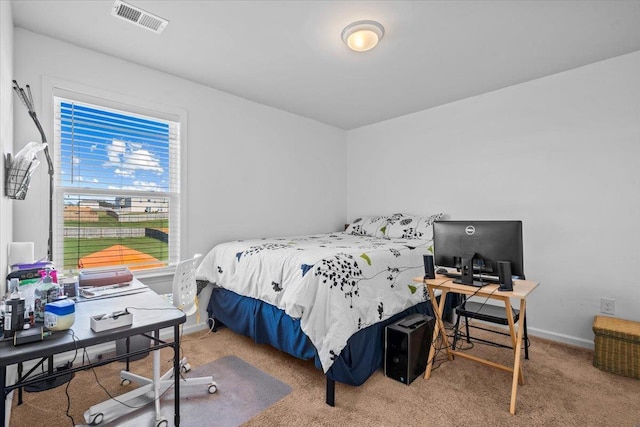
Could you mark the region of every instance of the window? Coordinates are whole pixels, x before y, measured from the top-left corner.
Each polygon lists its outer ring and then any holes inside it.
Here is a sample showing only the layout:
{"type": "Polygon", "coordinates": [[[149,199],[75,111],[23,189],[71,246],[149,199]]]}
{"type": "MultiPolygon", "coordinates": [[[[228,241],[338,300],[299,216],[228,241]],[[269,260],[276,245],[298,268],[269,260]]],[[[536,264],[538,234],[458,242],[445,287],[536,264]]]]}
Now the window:
{"type": "Polygon", "coordinates": [[[168,120],[165,114],[139,114],[138,108],[89,103],[71,98],[54,96],[55,186],[56,210],[54,236],[55,265],[63,269],[94,268],[124,265],[132,269],[163,268],[178,261],[180,252],[180,119],[168,120]]]}

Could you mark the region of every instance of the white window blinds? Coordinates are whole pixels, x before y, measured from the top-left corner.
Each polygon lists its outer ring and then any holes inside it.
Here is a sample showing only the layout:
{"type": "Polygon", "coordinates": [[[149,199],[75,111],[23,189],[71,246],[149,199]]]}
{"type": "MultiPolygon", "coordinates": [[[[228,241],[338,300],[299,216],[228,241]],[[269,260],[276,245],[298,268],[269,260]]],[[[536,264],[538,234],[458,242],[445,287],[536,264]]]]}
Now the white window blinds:
{"type": "Polygon", "coordinates": [[[180,122],[167,120],[54,96],[55,120],[56,195],[59,207],[54,235],[56,266],[63,269],[95,268],[125,265],[132,269],[160,268],[176,262],[179,258],[180,222],[180,169],[180,122]]]}

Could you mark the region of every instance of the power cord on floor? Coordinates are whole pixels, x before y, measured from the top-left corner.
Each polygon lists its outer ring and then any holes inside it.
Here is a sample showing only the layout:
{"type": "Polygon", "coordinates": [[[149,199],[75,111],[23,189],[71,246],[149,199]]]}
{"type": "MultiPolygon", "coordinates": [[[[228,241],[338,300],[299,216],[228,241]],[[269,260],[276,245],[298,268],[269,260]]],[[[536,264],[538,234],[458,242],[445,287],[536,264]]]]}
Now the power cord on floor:
{"type": "MultiPolygon", "coordinates": [[[[150,403],[160,399],[172,388],[168,387],[164,392],[159,395],[157,399],[154,399],[150,402],[146,402],[138,406],[128,404],[120,400],[112,395],[109,391],[100,381],[98,377],[94,365],[90,369],[94,376],[95,380],[98,385],[106,394],[109,398],[119,403],[128,408],[135,409],[141,408],[146,406],[150,403]]],[[[86,348],[84,351],[86,355],[88,363],[91,364],[91,362],[88,354],[86,354],[86,348]]]]}
{"type": "MultiPolygon", "coordinates": [[[[69,380],[65,386],[65,393],[67,400],[67,405],[66,409],[65,414],[70,420],[72,424],[72,426],[76,426],[74,419],[70,413],[71,402],[71,398],[69,392],[69,387],[73,378],[73,375],[69,380]]],[[[76,359],[78,351],[77,343],[78,339],[73,329],[69,329],[69,333],[71,334],[74,345],[74,356],[72,360],[69,364],[69,370],[76,359]]]]}
{"type": "MultiPolygon", "coordinates": [[[[208,327],[206,332],[198,336],[195,335],[195,333],[190,334],[186,336],[188,338],[181,338],[181,342],[188,342],[196,340],[200,340],[205,338],[214,333],[213,329],[208,327]]],[[[211,318],[208,318],[207,321],[208,323],[210,321],[215,323],[215,319],[211,318]]]]}

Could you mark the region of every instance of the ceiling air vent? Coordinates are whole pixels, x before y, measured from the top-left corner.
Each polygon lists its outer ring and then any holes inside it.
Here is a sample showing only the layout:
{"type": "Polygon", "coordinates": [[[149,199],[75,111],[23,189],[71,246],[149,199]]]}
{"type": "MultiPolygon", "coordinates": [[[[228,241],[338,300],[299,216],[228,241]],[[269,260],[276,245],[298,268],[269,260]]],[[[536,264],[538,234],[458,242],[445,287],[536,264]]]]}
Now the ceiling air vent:
{"type": "Polygon", "coordinates": [[[141,9],[126,3],[120,0],[116,0],[112,9],[112,15],[144,28],[154,32],[160,34],[168,24],[167,20],[151,14],[141,9]]]}

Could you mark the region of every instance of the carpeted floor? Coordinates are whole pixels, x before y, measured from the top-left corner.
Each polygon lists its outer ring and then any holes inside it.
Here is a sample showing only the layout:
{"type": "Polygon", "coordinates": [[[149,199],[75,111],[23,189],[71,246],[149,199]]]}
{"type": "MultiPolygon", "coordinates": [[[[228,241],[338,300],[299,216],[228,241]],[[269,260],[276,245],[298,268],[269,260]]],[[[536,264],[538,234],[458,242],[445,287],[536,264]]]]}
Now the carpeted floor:
{"type": "MultiPolygon", "coordinates": [[[[246,422],[244,427],[263,426],[422,426],[426,425],[449,426],[640,426],[640,381],[601,371],[592,366],[593,351],[553,343],[533,337],[529,360],[523,360],[525,384],[518,387],[517,415],[508,414],[512,374],[459,358],[453,361],[442,361],[427,382],[421,376],[408,386],[386,377],[380,369],[360,387],[336,384],[336,408],[325,405],[325,378],[310,361],[299,360],[265,345],[259,345],[226,329],[222,329],[215,333],[196,333],[184,338],[182,349],[194,368],[228,355],[235,355],[291,387],[291,393],[246,422]]],[[[26,394],[24,406],[13,407],[11,427],[72,426],[71,421],[64,415],[67,402],[63,387],[40,394],[26,394]]],[[[79,373],[69,386],[71,398],[71,413],[79,424],[82,420],[82,413],[90,404],[103,400],[105,396],[96,384],[91,371],[79,373]]],[[[512,350],[477,344],[469,352],[506,364],[511,362],[512,350]]],[[[121,392],[116,375],[122,365],[117,363],[97,368],[96,373],[104,387],[121,392]]],[[[151,357],[135,362],[134,369],[150,369],[151,357]]],[[[209,420],[207,427],[223,425],[217,417],[209,420]]],[[[221,391],[226,385],[218,381],[221,391]]],[[[162,360],[171,359],[168,353],[162,360]]]]}

